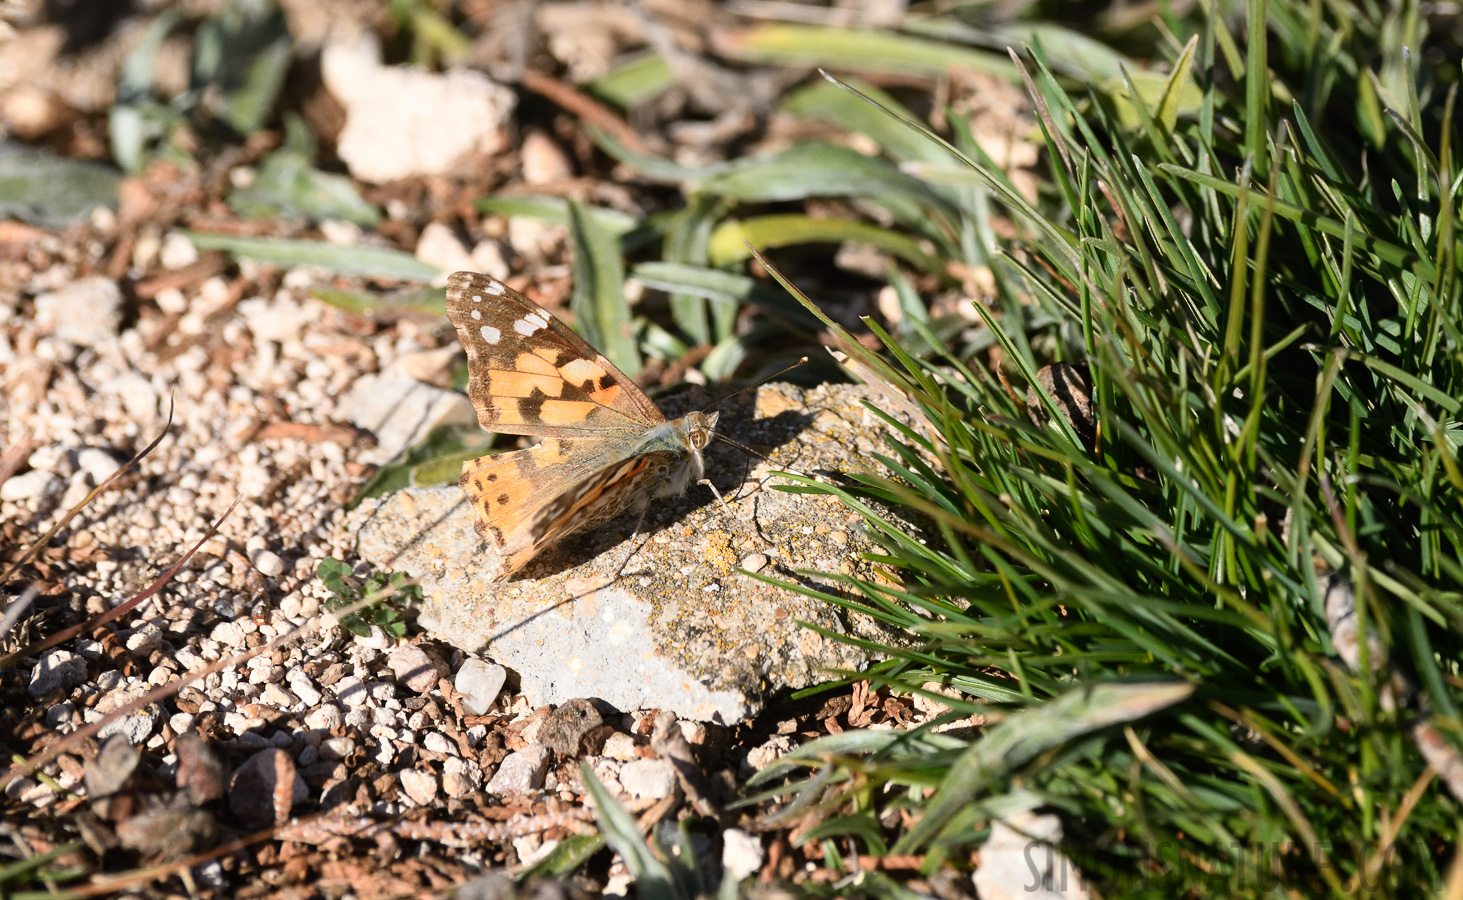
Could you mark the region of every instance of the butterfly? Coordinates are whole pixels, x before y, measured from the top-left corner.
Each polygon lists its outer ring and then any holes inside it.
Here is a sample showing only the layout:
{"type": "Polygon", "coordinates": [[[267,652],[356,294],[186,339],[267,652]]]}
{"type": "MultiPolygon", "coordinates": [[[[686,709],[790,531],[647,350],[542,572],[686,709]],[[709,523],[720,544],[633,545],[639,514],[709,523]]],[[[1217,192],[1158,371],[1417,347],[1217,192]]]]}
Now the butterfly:
{"type": "Polygon", "coordinates": [[[702,453],[714,436],[718,413],[695,412],[669,422],[640,388],[570,328],[522,294],[491,276],[459,271],[448,278],[446,310],[468,355],[468,394],[484,430],[544,438],[528,448],[465,461],[460,480],[472,509],[476,531],[498,549],[501,562],[494,580],[503,581],[560,539],[598,526],[628,511],[644,513],[651,499],[679,495],[705,475],[702,453]]]}

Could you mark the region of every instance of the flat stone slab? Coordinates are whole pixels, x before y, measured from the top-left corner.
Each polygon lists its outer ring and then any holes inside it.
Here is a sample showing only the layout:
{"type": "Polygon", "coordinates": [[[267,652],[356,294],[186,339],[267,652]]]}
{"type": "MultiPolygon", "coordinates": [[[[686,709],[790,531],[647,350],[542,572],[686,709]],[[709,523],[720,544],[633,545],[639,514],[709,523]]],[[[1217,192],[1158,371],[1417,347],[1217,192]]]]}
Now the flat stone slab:
{"type": "MultiPolygon", "coordinates": [[[[861,403],[875,394],[854,385],[825,385],[810,389],[775,383],[736,400],[721,410],[720,431],[770,457],[770,464],[716,441],[707,452],[707,474],[728,503],[724,507],[704,485],[693,485],[682,498],[653,503],[641,536],[629,543],[635,517],[628,515],[543,553],[512,580],[495,584],[496,554],[476,533],[460,487],[410,488],[364,504],[354,514],[361,556],[384,570],[404,571],[420,579],[425,599],[419,621],[437,637],[469,652],[482,652],[516,672],[531,703],[555,705],[576,697],[597,697],[622,710],[660,708],[684,717],[731,723],[756,713],[768,693],[825,681],[828,669],[859,670],[870,661],[865,652],[798,625],[799,619],[837,634],[881,637],[866,617],[848,618],[836,606],[748,576],[739,568],[838,594],[838,585],[794,570],[873,574],[861,554],[877,551],[858,516],[831,497],[771,490],[777,469],[825,476],[876,468],[869,454],[881,444],[880,423],[861,403]],[[633,547],[639,548],[616,579],[633,547]]],[[[662,405],[669,417],[702,407],[684,394],[662,405]]]]}

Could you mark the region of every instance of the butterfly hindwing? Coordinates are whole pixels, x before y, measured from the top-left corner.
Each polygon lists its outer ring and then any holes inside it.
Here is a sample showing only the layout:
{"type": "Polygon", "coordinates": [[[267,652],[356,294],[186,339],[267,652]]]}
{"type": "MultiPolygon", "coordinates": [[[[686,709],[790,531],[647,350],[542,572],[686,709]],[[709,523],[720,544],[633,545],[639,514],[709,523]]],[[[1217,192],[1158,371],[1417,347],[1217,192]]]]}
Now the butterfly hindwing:
{"type": "Polygon", "coordinates": [[[642,454],[611,462],[610,448],[597,441],[570,442],[550,439],[528,449],[479,458],[466,463],[460,480],[473,510],[476,530],[497,548],[501,561],[497,579],[506,577],[560,539],[604,523],[650,495],[639,488],[677,462],[676,454],[661,452],[642,454]]]}
{"type": "Polygon", "coordinates": [[[468,353],[470,377],[468,392],[483,428],[492,432],[569,437],[599,435],[610,429],[644,429],[666,421],[652,402],[633,382],[568,327],[526,297],[496,279],[476,273],[458,272],[448,278],[447,313],[468,353]]]}

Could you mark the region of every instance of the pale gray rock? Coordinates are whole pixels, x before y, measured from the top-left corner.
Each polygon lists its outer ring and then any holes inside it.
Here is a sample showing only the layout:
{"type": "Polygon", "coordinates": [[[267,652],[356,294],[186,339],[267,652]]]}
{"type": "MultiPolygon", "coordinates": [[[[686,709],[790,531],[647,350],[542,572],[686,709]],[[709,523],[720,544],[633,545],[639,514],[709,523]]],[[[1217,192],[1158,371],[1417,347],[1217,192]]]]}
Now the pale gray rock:
{"type": "Polygon", "coordinates": [[[115,337],[121,322],[121,291],[116,281],[102,276],[92,276],[76,280],[58,290],[38,295],[35,300],[35,316],[38,325],[58,338],[80,346],[93,347],[115,337]]]}
{"type": "Polygon", "coordinates": [[[620,770],[619,779],[628,794],[633,797],[643,799],[660,799],[669,795],[675,789],[676,779],[674,769],[668,761],[660,759],[636,759],[624,763],[620,770]]]}
{"type": "MultiPolygon", "coordinates": [[[[523,691],[534,705],[559,704],[576,697],[597,697],[622,710],[660,707],[692,720],[734,722],[755,713],[770,692],[814,684],[828,668],[859,670],[870,661],[866,652],[796,625],[801,619],[835,632],[890,640],[866,619],[849,619],[833,606],[738,573],[740,561],[759,554],[767,560],[760,573],[837,592],[837,585],[793,573],[796,568],[873,575],[862,555],[877,549],[858,517],[831,497],[770,490],[771,472],[789,467],[808,474],[868,470],[878,466],[870,457],[883,441],[878,421],[860,402],[879,398],[868,388],[831,384],[808,390],[777,383],[741,398],[721,410],[720,431],[770,457],[769,465],[715,441],[706,453],[708,475],[728,502],[723,507],[703,485],[692,485],[683,497],[653,502],[634,556],[616,580],[630,550],[634,516],[626,516],[545,552],[509,582],[493,582],[497,555],[474,531],[471,513],[459,487],[409,489],[362,505],[353,521],[361,556],[378,566],[418,576],[425,598],[419,620],[437,636],[471,653],[484,650],[519,674],[523,691]]],[[[668,416],[707,406],[683,394],[664,406],[668,416]]]]}
{"type": "Polygon", "coordinates": [[[112,454],[100,448],[88,447],[79,450],[76,455],[76,462],[79,470],[89,475],[93,484],[98,485],[102,483],[119,469],[121,464],[112,454]]]}
{"type": "Polygon", "coordinates": [[[415,769],[404,769],[398,775],[404,792],[416,805],[423,806],[431,804],[437,798],[438,786],[436,777],[431,773],[415,769]]]}
{"type": "Polygon", "coordinates": [[[764,860],[764,851],[760,837],[737,828],[727,828],[722,833],[723,846],[722,863],[726,876],[738,881],[743,880],[760,871],[764,860]]]}
{"type": "Polygon", "coordinates": [[[1017,811],[992,823],[988,838],[980,849],[978,866],[971,878],[978,896],[983,900],[1085,900],[1090,896],[1080,872],[1072,861],[1057,849],[1063,834],[1060,820],[1054,815],[1039,815],[1030,811],[1017,811]]]}
{"type": "Polygon", "coordinates": [[[529,793],[542,788],[552,754],[547,747],[537,744],[530,745],[507,756],[488,783],[487,791],[500,796],[529,793]]]}
{"type": "Polygon", "coordinates": [[[632,760],[637,758],[635,739],[627,733],[615,732],[606,739],[600,754],[611,759],[625,761],[632,760]]]}
{"type": "Polygon", "coordinates": [[[460,668],[454,680],[454,688],[464,696],[464,706],[470,712],[476,715],[483,715],[492,707],[503,687],[506,680],[506,670],[501,666],[488,663],[480,659],[473,657],[467,659],[460,668]]]}
{"type": "Polygon", "coordinates": [[[270,748],[256,753],[243,763],[231,778],[228,793],[230,810],[250,823],[286,822],[293,807],[305,801],[308,796],[308,789],[302,777],[298,773],[293,759],[285,752],[276,748],[270,748]]]}
{"type": "Polygon", "coordinates": [[[325,86],[346,109],[346,122],[338,138],[337,153],[357,179],[379,183],[412,176],[446,174],[465,153],[496,153],[506,144],[505,123],[517,100],[513,92],[474,70],[457,69],[438,74],[419,69],[381,65],[380,49],[370,37],[336,37],[325,47],[320,65],[325,86]]]}
{"type": "Polygon", "coordinates": [[[59,493],[66,484],[52,472],[40,470],[33,470],[22,474],[12,476],[0,484],[0,501],[17,502],[32,500],[59,493]]]}
{"type": "Polygon", "coordinates": [[[440,678],[446,674],[445,667],[436,659],[414,644],[402,644],[394,648],[389,655],[388,663],[397,681],[419,694],[428,692],[436,687],[440,678]]]}
{"type": "Polygon", "coordinates": [[[387,374],[373,375],[358,378],[337,410],[338,417],[374,434],[377,442],[375,447],[356,454],[360,462],[382,464],[394,458],[402,451],[423,438],[433,428],[444,425],[469,425],[477,422],[476,413],[463,394],[435,387],[404,376],[387,374]]]}
{"type": "Polygon", "coordinates": [[[68,691],[87,680],[86,663],[84,659],[68,651],[56,649],[42,655],[32,673],[28,687],[28,691],[33,698],[40,699],[68,691]]]}
{"type": "Polygon", "coordinates": [[[261,550],[251,555],[251,560],[256,570],[265,577],[276,578],[283,574],[286,566],[280,556],[269,550],[261,550]]]}
{"type": "Polygon", "coordinates": [[[135,713],[115,718],[103,725],[97,733],[99,738],[105,738],[120,733],[134,746],[140,746],[153,732],[156,727],[161,723],[162,713],[154,707],[147,707],[135,713]]]}

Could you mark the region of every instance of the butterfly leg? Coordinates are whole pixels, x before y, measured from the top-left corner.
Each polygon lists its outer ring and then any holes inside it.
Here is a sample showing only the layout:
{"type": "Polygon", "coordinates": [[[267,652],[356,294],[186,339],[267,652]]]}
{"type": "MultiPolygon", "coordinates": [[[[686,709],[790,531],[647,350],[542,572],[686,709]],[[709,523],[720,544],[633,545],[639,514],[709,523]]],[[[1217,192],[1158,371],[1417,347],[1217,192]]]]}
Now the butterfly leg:
{"type": "Polygon", "coordinates": [[[708,487],[721,504],[724,509],[731,508],[726,500],[709,478],[702,478],[696,483],[699,485],[704,485],[708,487]]]}
{"type": "Polygon", "coordinates": [[[631,561],[648,540],[637,546],[635,542],[646,519],[649,509],[648,505],[641,509],[629,541],[631,549],[613,575],[613,580],[618,580],[625,571],[631,561]]]}

